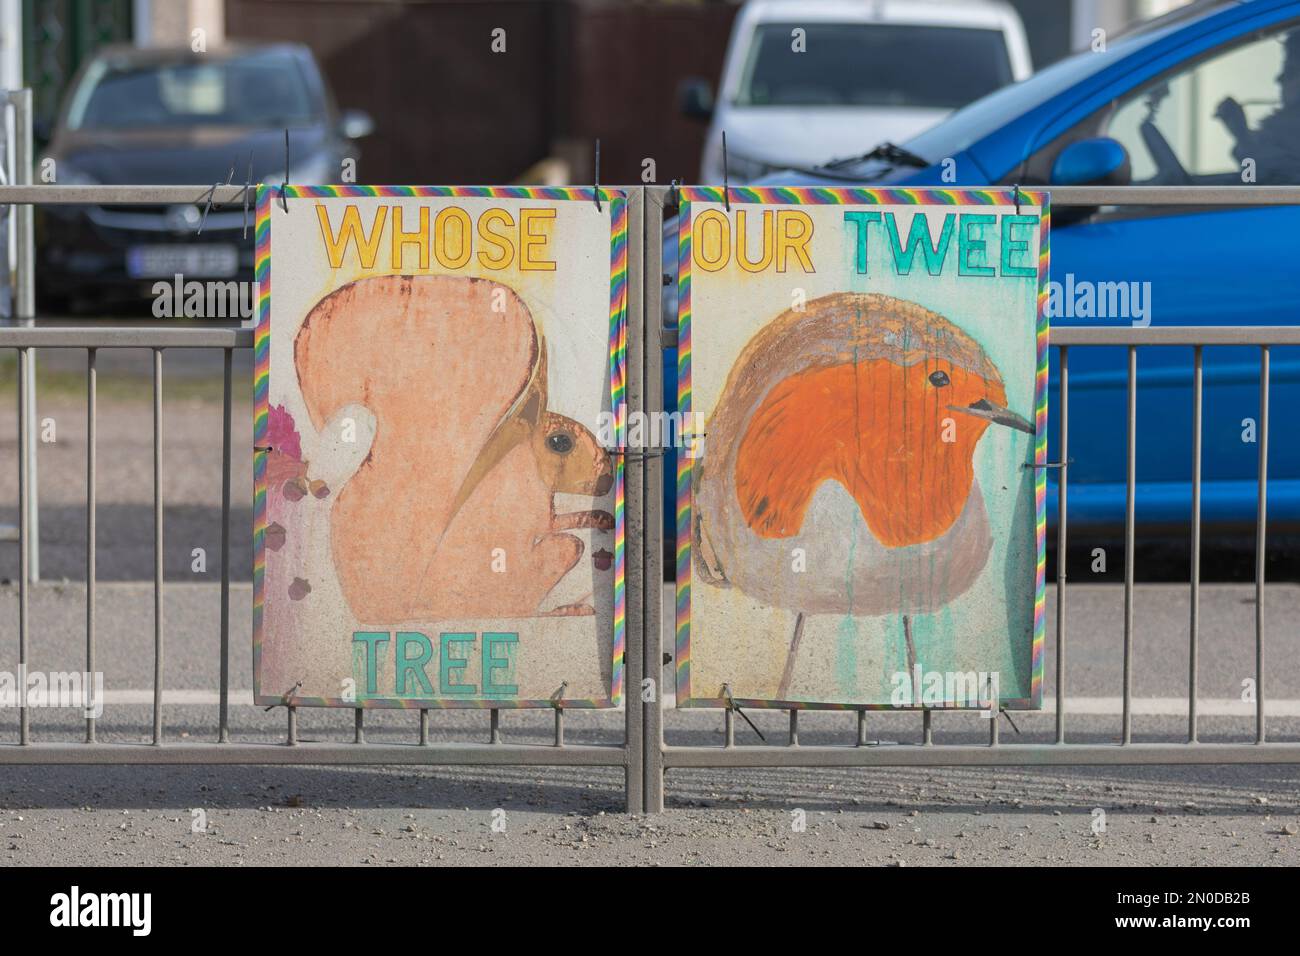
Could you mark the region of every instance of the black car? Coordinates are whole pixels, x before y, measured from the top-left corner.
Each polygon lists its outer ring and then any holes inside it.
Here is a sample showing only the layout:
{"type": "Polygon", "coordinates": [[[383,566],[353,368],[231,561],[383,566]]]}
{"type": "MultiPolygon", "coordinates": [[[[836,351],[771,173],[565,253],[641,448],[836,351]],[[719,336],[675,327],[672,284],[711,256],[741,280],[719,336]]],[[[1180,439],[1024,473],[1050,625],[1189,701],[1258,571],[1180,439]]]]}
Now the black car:
{"type": "MultiPolygon", "coordinates": [[[[310,50],[298,44],[236,45],[200,53],[185,49],[106,47],[84,66],[72,83],[50,137],[38,179],[65,185],[110,184],[210,184],[226,181],[234,166],[234,183],[282,182],[285,175],[285,129],[290,130],[289,181],[303,185],[344,181],[343,161],[358,158],[354,141],[372,132],[371,117],[359,111],[339,112],[310,50]]],[[[38,206],[38,305],[43,314],[92,301],[101,304],[150,296],[157,281],[181,275],[186,280],[250,280],[253,268],[253,229],[245,230],[243,208],[211,210],[199,231],[204,208],[197,202],[178,205],[38,206]]]]}

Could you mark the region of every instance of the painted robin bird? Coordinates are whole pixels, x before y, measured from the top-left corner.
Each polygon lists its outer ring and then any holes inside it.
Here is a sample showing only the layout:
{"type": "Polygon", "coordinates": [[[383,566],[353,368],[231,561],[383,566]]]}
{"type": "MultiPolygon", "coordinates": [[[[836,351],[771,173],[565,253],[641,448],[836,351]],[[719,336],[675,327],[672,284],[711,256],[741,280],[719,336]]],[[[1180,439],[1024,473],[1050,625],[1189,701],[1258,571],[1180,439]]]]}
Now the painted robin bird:
{"type": "Polygon", "coordinates": [[[1008,409],[1003,377],[978,343],[950,320],[916,304],[880,294],[835,293],[779,315],[752,338],[734,364],[707,425],[706,453],[693,467],[693,546],[695,574],[710,585],[736,588],[769,607],[793,610],[802,614],[909,615],[933,613],[970,588],[986,564],[992,546],[988,515],[974,467],[975,448],[991,424],[1034,434],[1032,423],[1008,409]]]}

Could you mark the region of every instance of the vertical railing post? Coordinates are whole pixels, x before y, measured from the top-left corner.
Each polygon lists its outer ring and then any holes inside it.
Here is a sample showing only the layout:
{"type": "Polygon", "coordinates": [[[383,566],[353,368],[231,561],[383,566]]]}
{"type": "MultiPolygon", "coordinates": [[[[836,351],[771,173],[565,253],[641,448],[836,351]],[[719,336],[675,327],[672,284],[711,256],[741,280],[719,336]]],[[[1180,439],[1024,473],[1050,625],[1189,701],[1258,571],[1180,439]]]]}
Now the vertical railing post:
{"type": "Polygon", "coordinates": [[[28,543],[31,532],[31,516],[28,505],[31,494],[31,479],[27,459],[31,451],[27,436],[32,427],[28,417],[30,396],[27,389],[28,365],[27,348],[19,348],[18,353],[18,382],[19,514],[19,549],[20,553],[19,596],[19,640],[18,655],[19,677],[18,683],[19,733],[19,744],[29,744],[29,714],[26,705],[26,666],[28,658],[30,576],[29,575],[30,553],[28,543]]]}
{"type": "Polygon", "coordinates": [[[1066,580],[1068,547],[1067,526],[1067,507],[1069,452],[1069,385],[1068,346],[1060,346],[1059,351],[1060,384],[1059,389],[1060,408],[1059,417],[1059,452],[1056,561],[1057,565],[1056,623],[1057,635],[1056,658],[1056,743],[1065,744],[1066,614],[1066,580]]]}
{"type": "Polygon", "coordinates": [[[1256,638],[1256,742],[1262,744],[1266,739],[1265,706],[1265,623],[1264,618],[1266,555],[1267,479],[1269,433],[1270,351],[1268,344],[1261,347],[1260,366],[1260,401],[1258,447],[1258,482],[1256,548],[1255,622],[1256,638]]]}
{"type": "Polygon", "coordinates": [[[154,597],[154,655],[153,744],[158,747],[162,742],[163,727],[162,712],[163,690],[163,590],[164,568],[163,533],[162,448],[162,349],[156,346],[153,350],[153,405],[154,421],[153,444],[154,516],[154,550],[155,568],[154,597]]]}
{"type": "MultiPolygon", "coordinates": [[[[86,566],[86,672],[92,687],[96,666],[96,558],[97,536],[96,522],[97,502],[96,483],[97,409],[97,350],[90,347],[87,351],[87,539],[86,566]]],[[[95,718],[88,713],[86,717],[86,743],[96,743],[95,718]]]]}
{"type": "Polygon", "coordinates": [[[1122,744],[1131,743],[1133,659],[1133,618],[1134,584],[1136,451],[1136,436],[1137,414],[1136,410],[1137,368],[1136,346],[1129,345],[1128,351],[1126,490],[1125,540],[1124,621],[1122,729],[1122,744]]]}
{"type": "MultiPolygon", "coordinates": [[[[40,581],[39,506],[36,419],[37,421],[36,349],[27,349],[28,368],[25,387],[27,406],[26,438],[27,442],[26,477],[29,487],[26,509],[28,514],[29,531],[23,543],[28,555],[27,574],[32,583],[40,581]]],[[[21,325],[33,327],[35,318],[35,282],[34,207],[30,204],[18,204],[15,213],[16,237],[16,263],[15,316],[21,325]]],[[[14,107],[15,126],[14,181],[16,185],[31,186],[34,160],[32,94],[30,88],[10,92],[9,98],[14,107]]]]}
{"type": "Polygon", "coordinates": [[[1191,577],[1189,636],[1189,684],[1188,743],[1196,743],[1198,739],[1199,604],[1201,541],[1202,447],[1203,386],[1203,348],[1199,345],[1194,347],[1192,484],[1191,577]]]}
{"type": "Polygon", "coordinates": [[[229,541],[231,498],[232,420],[232,349],[223,349],[223,428],[221,548],[220,629],[219,743],[229,742],[229,661],[230,545],[229,541]]]}
{"type": "MultiPolygon", "coordinates": [[[[664,807],[663,703],[666,690],[661,681],[664,673],[662,604],[664,551],[662,530],[664,526],[663,482],[676,480],[665,472],[664,455],[659,454],[646,458],[643,469],[644,523],[641,557],[644,568],[642,602],[643,639],[642,644],[643,677],[653,681],[651,700],[629,697],[627,706],[641,706],[643,715],[642,734],[644,812],[659,813],[664,807]]],[[[643,302],[641,359],[644,407],[652,411],[664,408],[662,319],[662,297],[668,264],[663,262],[662,237],[666,188],[659,186],[645,188],[642,276],[643,302]]]]}

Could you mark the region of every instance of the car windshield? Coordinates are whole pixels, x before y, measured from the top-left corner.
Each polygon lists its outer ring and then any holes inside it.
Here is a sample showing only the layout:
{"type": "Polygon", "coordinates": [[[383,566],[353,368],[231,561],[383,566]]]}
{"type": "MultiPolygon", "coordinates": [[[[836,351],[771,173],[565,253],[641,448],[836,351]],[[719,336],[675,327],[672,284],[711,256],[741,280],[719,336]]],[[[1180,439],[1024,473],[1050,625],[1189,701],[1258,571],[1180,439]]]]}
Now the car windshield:
{"type": "Polygon", "coordinates": [[[91,130],[155,128],[200,125],[257,126],[278,127],[311,123],[316,113],[310,92],[296,60],[286,53],[260,52],[219,59],[204,56],[165,62],[142,63],[108,57],[94,63],[72,99],[68,128],[91,130]]]}
{"type": "Polygon", "coordinates": [[[1013,76],[1004,36],[1000,30],[898,24],[768,23],[758,26],[749,51],[736,101],[736,106],[874,106],[954,109],[1012,81],[1013,76]]]}
{"type": "Polygon", "coordinates": [[[966,150],[973,144],[1079,83],[1185,26],[1184,20],[1172,18],[1164,28],[1148,28],[1113,40],[1104,52],[1085,50],[1044,69],[1028,79],[996,91],[974,102],[903,144],[911,151],[933,162],[966,150]]]}

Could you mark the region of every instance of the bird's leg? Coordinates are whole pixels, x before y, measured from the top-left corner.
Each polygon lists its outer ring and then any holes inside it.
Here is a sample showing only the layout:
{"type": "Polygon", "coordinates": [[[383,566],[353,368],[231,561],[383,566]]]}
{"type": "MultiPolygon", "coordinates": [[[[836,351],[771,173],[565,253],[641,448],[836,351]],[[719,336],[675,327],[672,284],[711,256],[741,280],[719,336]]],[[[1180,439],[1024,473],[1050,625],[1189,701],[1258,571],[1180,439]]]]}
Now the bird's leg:
{"type": "Polygon", "coordinates": [[[803,631],[805,617],[803,612],[798,612],[795,624],[793,636],[780,683],[778,689],[778,700],[787,699],[789,687],[792,680],[797,654],[803,631]]]}
{"type": "Polygon", "coordinates": [[[917,663],[916,652],[911,630],[910,615],[904,614],[902,618],[906,649],[909,680],[913,685],[912,690],[912,703],[917,704],[918,688],[915,686],[917,682],[917,663]]]}

